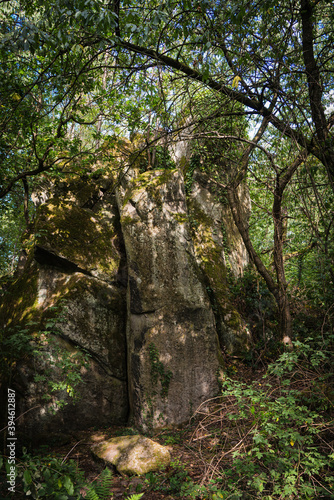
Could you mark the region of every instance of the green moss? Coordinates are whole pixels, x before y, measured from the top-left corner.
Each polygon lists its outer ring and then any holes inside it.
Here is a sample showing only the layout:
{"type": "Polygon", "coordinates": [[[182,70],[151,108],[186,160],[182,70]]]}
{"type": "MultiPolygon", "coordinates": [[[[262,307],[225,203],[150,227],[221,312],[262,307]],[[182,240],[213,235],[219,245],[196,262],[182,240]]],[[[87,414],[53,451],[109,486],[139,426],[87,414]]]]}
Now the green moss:
{"type": "Polygon", "coordinates": [[[1,301],[0,310],[0,323],[2,328],[0,330],[0,383],[7,385],[12,377],[16,362],[20,359],[28,356],[32,356],[32,347],[31,342],[32,336],[37,335],[40,330],[41,316],[38,301],[38,275],[36,267],[31,265],[25,269],[24,277],[14,280],[3,296],[1,301]]]}
{"type": "Polygon", "coordinates": [[[187,214],[183,214],[177,212],[172,214],[174,219],[179,223],[182,224],[188,222],[188,218],[187,214]]]}
{"type": "Polygon", "coordinates": [[[163,202],[163,200],[159,187],[153,184],[148,184],[146,190],[150,197],[155,203],[157,209],[162,210],[163,202]]]}
{"type": "Polygon", "coordinates": [[[188,172],[190,165],[190,163],[188,159],[184,156],[183,155],[179,162],[179,167],[184,174],[186,174],[188,172]]]}
{"type": "Polygon", "coordinates": [[[162,197],[160,192],[159,187],[168,183],[178,171],[175,169],[156,169],[151,171],[147,171],[140,174],[133,179],[132,180],[125,194],[123,202],[123,206],[127,205],[130,199],[132,199],[135,193],[142,190],[147,190],[151,197],[156,203],[157,207],[162,207],[162,197]]]}
{"type": "Polygon", "coordinates": [[[117,270],[120,258],[113,244],[113,240],[116,236],[113,228],[102,220],[99,216],[88,210],[82,209],[77,206],[70,203],[65,203],[57,199],[53,199],[48,203],[41,206],[36,218],[35,231],[35,244],[52,251],[85,269],[97,269],[108,274],[112,274],[117,270]]]}
{"type": "Polygon", "coordinates": [[[190,218],[198,224],[203,224],[207,229],[211,229],[214,225],[214,220],[206,213],[194,202],[189,202],[189,208],[190,218]]]}
{"type": "Polygon", "coordinates": [[[226,300],[228,292],[227,287],[227,274],[225,264],[223,260],[222,253],[223,250],[218,243],[214,242],[213,235],[215,221],[199,208],[196,203],[192,203],[189,210],[192,229],[192,234],[196,253],[200,260],[201,266],[211,285],[219,301],[226,300]]]}
{"type": "Polygon", "coordinates": [[[138,222],[139,222],[139,220],[134,218],[130,216],[122,216],[120,220],[121,224],[122,228],[123,227],[135,224],[138,222]]]}
{"type": "Polygon", "coordinates": [[[9,289],[3,297],[0,308],[0,323],[10,329],[21,324],[26,328],[28,323],[34,324],[39,322],[38,285],[38,272],[35,265],[30,265],[26,267],[24,275],[12,283],[9,289]]]}
{"type": "Polygon", "coordinates": [[[244,323],[240,315],[231,302],[227,279],[227,271],[222,253],[224,248],[213,238],[215,227],[215,221],[199,207],[193,199],[189,201],[190,206],[189,208],[194,246],[196,255],[205,278],[207,290],[216,319],[217,330],[220,338],[221,344],[230,352],[238,352],[245,351],[249,341],[244,323]]]}

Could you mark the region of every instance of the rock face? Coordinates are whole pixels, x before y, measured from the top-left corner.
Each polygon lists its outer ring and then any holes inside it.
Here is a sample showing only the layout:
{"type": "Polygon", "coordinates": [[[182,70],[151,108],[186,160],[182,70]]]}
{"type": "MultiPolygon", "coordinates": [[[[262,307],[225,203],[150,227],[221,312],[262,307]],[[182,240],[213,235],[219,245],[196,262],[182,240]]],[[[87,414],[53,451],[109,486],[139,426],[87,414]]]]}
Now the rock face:
{"type": "Polygon", "coordinates": [[[49,185],[34,196],[38,207],[33,227],[24,244],[25,253],[14,281],[1,300],[0,321],[9,355],[2,379],[2,407],[5,412],[8,379],[17,393],[18,428],[31,439],[44,438],[57,428],[65,432],[94,425],[123,424],[130,418],[138,428],[145,429],[180,424],[188,420],[199,405],[219,392],[218,373],[221,366],[221,358],[218,335],[222,346],[230,352],[236,352],[247,347],[248,334],[241,317],[229,302],[227,290],[223,231],[224,211],[202,178],[195,176],[192,193],[186,196],[183,169],[156,169],[141,173],[135,167],[116,184],[112,173],[100,175],[93,171],[86,179],[74,178],[49,185]],[[76,394],[82,395],[76,402],[76,394]]]}
{"type": "Polygon", "coordinates": [[[140,475],[145,474],[151,471],[157,471],[169,465],[171,459],[170,454],[167,448],[145,437],[138,435],[132,436],[121,436],[107,440],[92,446],[92,452],[96,457],[104,462],[113,464],[121,474],[132,475],[140,475]]]}
{"type": "Polygon", "coordinates": [[[179,424],[186,421],[201,402],[217,393],[218,389],[217,374],[219,367],[219,346],[210,304],[194,254],[188,223],[183,178],[178,170],[154,170],[128,179],[123,188],[119,189],[118,198],[123,233],[128,262],[128,310],[127,333],[129,373],[130,404],[136,425],[142,428],[179,424]]]}
{"type": "MultiPolygon", "coordinates": [[[[116,232],[117,218],[113,199],[108,200],[109,216],[105,214],[102,206],[95,204],[95,211],[83,207],[98,188],[93,183],[94,189],[81,199],[75,198],[72,192],[59,188],[62,198],[54,196],[40,206],[37,212],[32,236],[26,243],[28,257],[20,276],[4,296],[0,310],[0,317],[6,335],[14,340],[24,331],[31,336],[30,346],[25,356],[17,360],[11,384],[17,394],[17,415],[24,414],[17,425],[25,436],[35,440],[49,435],[56,428],[68,431],[96,425],[97,414],[101,424],[122,423],[128,419],[128,408],[126,353],[126,288],[122,283],[123,255],[121,249],[120,232],[116,232]]],[[[76,189],[81,185],[77,180],[76,189]]]]}
{"type": "Polygon", "coordinates": [[[205,277],[207,289],[215,316],[217,332],[220,340],[220,344],[229,354],[238,354],[244,352],[250,344],[251,339],[250,334],[245,322],[230,301],[226,272],[226,263],[225,252],[229,254],[229,262],[235,275],[242,274],[243,268],[248,263],[248,257],[239,233],[236,235],[236,228],[228,212],[229,208],[220,203],[214,193],[214,188],[204,174],[196,172],[194,176],[194,180],[188,203],[189,209],[189,217],[192,222],[192,234],[197,262],[205,277]],[[225,248],[228,244],[230,251],[225,248]],[[229,231],[225,230],[228,224],[229,231]]]}

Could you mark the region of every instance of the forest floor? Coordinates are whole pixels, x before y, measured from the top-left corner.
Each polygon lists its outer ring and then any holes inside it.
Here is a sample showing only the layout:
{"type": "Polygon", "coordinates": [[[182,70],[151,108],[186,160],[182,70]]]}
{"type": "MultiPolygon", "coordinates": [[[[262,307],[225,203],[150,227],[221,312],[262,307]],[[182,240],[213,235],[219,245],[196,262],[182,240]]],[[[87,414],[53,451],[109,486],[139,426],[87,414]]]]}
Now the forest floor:
{"type": "MultiPolygon", "coordinates": [[[[287,389],[277,375],[268,377],[267,366],[268,359],[260,355],[251,366],[237,358],[225,356],[225,374],[233,383],[234,391],[228,393],[228,379],[221,395],[202,405],[188,424],[176,429],[162,429],[146,434],[150,438],[167,447],[171,455],[171,464],[163,470],[139,476],[126,477],[119,474],[115,468],[107,470],[104,463],[95,461],[90,447],[96,442],[118,436],[136,434],[136,430],[130,427],[94,428],[64,436],[55,434],[52,444],[34,449],[29,470],[35,474],[36,484],[40,484],[42,479],[35,464],[57,465],[67,464],[70,472],[63,472],[62,481],[70,473],[72,482],[77,482],[82,499],[107,500],[161,500],[210,498],[216,500],[224,498],[246,498],[243,493],[230,495],[240,478],[239,491],[248,491],[250,486],[257,488],[257,494],[250,498],[262,498],[263,484],[267,484],[271,477],[264,475],[262,457],[264,453],[275,472],[277,463],[285,460],[289,470],[295,476],[296,453],[301,453],[309,472],[300,472],[302,491],[293,491],[287,481],[283,482],[280,491],[287,491],[282,495],[268,496],[264,498],[295,498],[334,499],[334,479],[328,457],[334,458],[334,417],[332,405],[325,419],[321,420],[319,415],[312,415],[312,406],[315,402],[317,413],[321,413],[321,402],[328,402],[327,390],[331,387],[331,379],[322,379],[320,371],[308,370],[297,363],[291,376],[291,384],[287,389]],[[309,398],[310,409],[300,405],[298,398],[292,394],[297,391],[309,398]],[[267,439],[260,452],[255,441],[255,427],[259,430],[258,436],[267,439]],[[242,459],[236,474],[236,455],[240,452],[242,459]],[[286,404],[285,411],[290,412],[283,416],[280,404],[283,399],[286,404]],[[309,456],[314,457],[314,464],[310,466],[309,456]],[[97,489],[103,485],[103,494],[97,489]],[[303,478],[309,479],[308,486],[303,478]],[[53,464],[47,463],[54,458],[53,464]],[[276,448],[278,440],[281,444],[276,448]],[[248,468],[245,475],[244,467],[248,468]],[[321,425],[321,431],[316,430],[321,425]],[[248,465],[244,461],[246,456],[248,465]]],[[[14,500],[33,498],[71,499],[79,496],[24,496],[22,480],[14,500]]],[[[14,499],[12,495],[1,496],[1,481],[0,477],[0,499],[14,499]]],[[[270,492],[276,484],[270,483],[266,488],[270,492]]],[[[56,484],[59,477],[56,472],[56,484]]]]}
{"type": "MultiPolygon", "coordinates": [[[[236,427],[222,428],[223,420],[217,410],[217,400],[212,400],[208,407],[198,410],[191,422],[180,429],[165,429],[150,433],[148,437],[159,443],[168,447],[171,455],[171,465],[161,472],[152,473],[139,477],[125,477],[119,474],[114,470],[110,497],[114,500],[126,499],[134,494],[143,493],[142,500],[153,500],[183,498],[182,487],[192,484],[203,488],[210,484],[214,485],[218,469],[225,467],[230,463],[232,458],[230,453],[226,453],[226,449],[233,450],[240,441],[240,430],[236,427]]],[[[100,430],[91,429],[77,434],[74,439],[62,446],[55,446],[52,452],[76,461],[80,469],[84,470],[86,479],[90,483],[98,479],[105,466],[94,459],[90,449],[92,444],[103,439],[107,439],[117,436],[135,433],[133,429],[126,427],[111,427],[100,430]]],[[[230,372],[240,381],[249,383],[257,380],[261,380],[265,372],[265,367],[254,370],[242,363],[236,358],[227,360],[230,372]]]]}

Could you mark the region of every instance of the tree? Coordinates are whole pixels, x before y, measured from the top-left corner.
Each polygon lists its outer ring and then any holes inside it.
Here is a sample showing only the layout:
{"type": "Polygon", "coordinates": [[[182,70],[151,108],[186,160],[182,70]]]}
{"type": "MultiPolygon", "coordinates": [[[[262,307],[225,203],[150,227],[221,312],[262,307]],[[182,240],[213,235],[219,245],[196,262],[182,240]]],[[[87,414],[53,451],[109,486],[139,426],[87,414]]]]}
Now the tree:
{"type": "MultiPolygon", "coordinates": [[[[176,130],[201,92],[240,104],[236,114],[243,114],[257,131],[251,140],[247,134],[218,134],[214,128],[216,119],[226,116],[226,108],[207,106],[207,111],[193,122],[212,124],[211,132],[216,134],[216,146],[222,152],[227,141],[238,143],[241,162],[226,182],[218,178],[226,193],[236,222],[253,261],[276,299],[280,312],[282,335],[291,336],[284,257],[285,192],[308,157],[317,158],[316,167],[334,191],[334,149],[333,132],[334,114],[330,104],[333,91],[333,12],[327,0],[243,1],[184,0],[180,2],[149,0],[140,5],[130,0],[110,2],[106,0],[53,0],[28,2],[2,3],[2,32],[1,57],[6,63],[7,75],[2,84],[6,104],[2,110],[3,163],[7,174],[2,180],[1,196],[5,196],[18,181],[48,172],[61,172],[63,165],[82,154],[97,154],[96,144],[103,145],[99,138],[127,129],[133,132],[141,131],[147,139],[147,146],[159,140],[159,134],[148,131],[154,126],[164,136],[176,130]],[[246,177],[252,162],[256,160],[256,151],[264,151],[274,174],[272,213],[274,228],[274,250],[275,280],[255,250],[247,227],[242,227],[237,187],[246,177]],[[293,157],[287,166],[276,162],[278,139],[288,143],[293,157]],[[82,131],[83,125],[94,130],[88,138],[82,131]],[[21,154],[21,164],[16,165],[21,154]]],[[[327,241],[333,225],[329,216],[327,223],[327,241]]],[[[203,127],[197,130],[204,137],[203,127]]]]}
{"type": "MultiPolygon", "coordinates": [[[[261,140],[266,128],[272,126],[299,147],[299,152],[290,165],[279,168],[271,161],[276,173],[276,179],[273,191],[274,251],[276,283],[255,251],[241,217],[237,188],[244,174],[237,176],[225,186],[234,217],[249,253],[258,270],[264,278],[278,305],[282,334],[289,339],[292,333],[283,255],[283,234],[284,216],[282,206],[284,191],[298,168],[310,154],[318,158],[325,168],[329,182],[333,190],[334,166],[332,127],[334,115],[325,111],[332,88],[331,64],[332,54],[332,13],[327,3],[304,1],[300,2],[271,2],[233,3],[207,2],[203,4],[184,2],[178,8],[174,3],[170,7],[168,20],[159,31],[159,38],[142,42],[142,34],[121,40],[122,46],[129,50],[154,60],[244,105],[246,112],[263,118],[257,140],[261,140]]],[[[163,19],[158,7],[151,9],[150,16],[156,15],[163,19]]],[[[251,148],[244,156],[245,166],[249,161],[251,148]]]]}

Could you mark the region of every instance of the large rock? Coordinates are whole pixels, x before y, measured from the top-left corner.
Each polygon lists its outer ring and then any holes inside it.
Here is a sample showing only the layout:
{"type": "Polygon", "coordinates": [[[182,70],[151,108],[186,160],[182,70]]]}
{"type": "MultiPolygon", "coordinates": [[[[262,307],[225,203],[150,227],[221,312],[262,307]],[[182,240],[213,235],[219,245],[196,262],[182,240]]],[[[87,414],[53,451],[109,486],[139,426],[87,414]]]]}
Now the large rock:
{"type": "Polygon", "coordinates": [[[225,208],[218,199],[206,175],[199,173],[195,174],[191,192],[188,199],[189,215],[192,227],[192,236],[197,262],[205,277],[207,288],[216,320],[216,326],[222,348],[231,354],[240,354],[245,352],[249,346],[251,341],[250,333],[245,322],[230,300],[227,279],[227,269],[225,253],[228,254],[229,263],[233,262],[235,274],[240,274],[248,261],[247,253],[240,236],[235,234],[236,227],[233,227],[225,208]],[[226,232],[226,223],[230,228],[230,232],[226,232]],[[228,251],[227,245],[232,250],[228,251]]]}
{"type": "MultiPolygon", "coordinates": [[[[221,194],[217,193],[217,188],[215,182],[211,180],[209,176],[202,171],[194,170],[191,191],[189,194],[190,205],[195,211],[194,215],[196,221],[196,212],[200,211],[210,222],[214,242],[222,248],[224,256],[223,259],[224,263],[223,268],[228,266],[236,277],[243,275],[243,272],[249,263],[249,256],[237,227],[234,222],[231,211],[227,203],[221,198],[221,194]]],[[[243,183],[241,183],[238,190],[242,206],[243,216],[246,223],[249,219],[251,208],[250,198],[247,186],[243,183]]]]}
{"type": "MultiPolygon", "coordinates": [[[[15,366],[11,368],[11,385],[17,392],[17,415],[23,414],[18,421],[18,427],[25,436],[37,440],[42,437],[51,435],[55,428],[64,432],[96,425],[98,416],[99,425],[126,422],[128,415],[127,376],[126,357],[126,278],[124,274],[124,257],[117,213],[111,196],[105,208],[100,203],[88,208],[83,208],[93,197],[94,191],[91,186],[85,197],[77,198],[70,191],[63,193],[63,197],[52,197],[39,207],[32,236],[26,242],[27,259],[24,267],[3,298],[0,310],[0,318],[8,344],[14,346],[29,334],[31,340],[21,352],[17,352],[15,366]]],[[[4,389],[7,382],[2,380],[4,389]]]]}
{"type": "Polygon", "coordinates": [[[121,474],[134,475],[141,475],[153,471],[157,471],[162,469],[170,464],[171,457],[167,448],[141,435],[135,435],[131,436],[122,436],[103,441],[92,446],[92,452],[98,459],[103,460],[106,464],[110,463],[114,465],[121,474]]]}
{"type": "Polygon", "coordinates": [[[189,228],[185,193],[182,175],[176,170],[154,170],[127,178],[117,193],[122,227],[128,262],[128,310],[127,333],[129,373],[130,404],[135,425],[142,428],[181,424],[186,421],[203,401],[217,394],[218,390],[219,350],[214,318],[201,273],[195,259],[189,228]]]}
{"type": "Polygon", "coordinates": [[[2,344],[6,350],[2,357],[4,367],[1,381],[3,392],[0,408],[5,414],[8,380],[17,393],[18,426],[26,436],[34,438],[51,435],[55,428],[63,432],[95,425],[127,423],[129,412],[136,426],[143,429],[180,424],[188,420],[199,405],[219,392],[218,375],[221,364],[218,337],[227,350],[235,352],[249,341],[242,320],[228,299],[221,224],[224,220],[224,211],[208,187],[194,177],[192,194],[186,197],[182,168],[170,170],[152,170],[142,173],[138,169],[128,170],[114,192],[112,176],[102,175],[95,171],[83,178],[69,176],[54,184],[45,182],[33,197],[38,206],[33,229],[25,238],[24,249],[17,273],[1,299],[0,320],[3,331],[2,344]],[[75,401],[76,391],[82,398],[75,401]]]}

